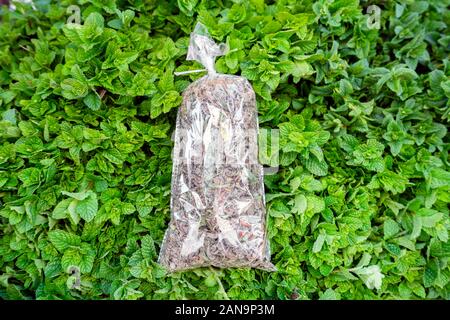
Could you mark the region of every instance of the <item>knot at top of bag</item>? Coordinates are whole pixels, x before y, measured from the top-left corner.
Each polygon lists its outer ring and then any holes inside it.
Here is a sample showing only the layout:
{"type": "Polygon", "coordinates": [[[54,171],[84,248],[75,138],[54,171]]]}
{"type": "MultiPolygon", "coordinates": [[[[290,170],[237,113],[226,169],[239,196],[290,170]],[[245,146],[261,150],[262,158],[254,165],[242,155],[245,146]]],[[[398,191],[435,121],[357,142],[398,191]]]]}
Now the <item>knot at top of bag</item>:
{"type": "Polygon", "coordinates": [[[191,33],[187,56],[186,60],[195,60],[202,64],[205,67],[209,74],[216,74],[215,67],[215,57],[224,55],[228,50],[226,43],[216,44],[210,36],[205,26],[201,23],[197,23],[195,27],[193,32],[191,33]]]}

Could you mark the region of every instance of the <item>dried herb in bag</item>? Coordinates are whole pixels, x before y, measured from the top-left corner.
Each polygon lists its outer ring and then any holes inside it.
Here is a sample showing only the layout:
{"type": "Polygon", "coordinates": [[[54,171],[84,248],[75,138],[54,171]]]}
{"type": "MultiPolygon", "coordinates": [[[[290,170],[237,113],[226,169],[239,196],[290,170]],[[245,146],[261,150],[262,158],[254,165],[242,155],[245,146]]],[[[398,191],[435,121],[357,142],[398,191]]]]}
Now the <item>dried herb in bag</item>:
{"type": "Polygon", "coordinates": [[[214,66],[215,57],[223,55],[226,49],[223,44],[217,45],[208,35],[202,24],[197,24],[190,40],[187,59],[198,61],[204,65],[208,74],[192,83],[183,93],[183,101],[177,116],[173,162],[171,204],[171,220],[164,238],[158,262],[172,272],[205,266],[228,267],[250,267],[271,270],[275,269],[270,260],[270,253],[266,230],[266,219],[262,165],[258,163],[257,135],[258,124],[255,94],[248,80],[242,77],[216,73],[214,66]]]}

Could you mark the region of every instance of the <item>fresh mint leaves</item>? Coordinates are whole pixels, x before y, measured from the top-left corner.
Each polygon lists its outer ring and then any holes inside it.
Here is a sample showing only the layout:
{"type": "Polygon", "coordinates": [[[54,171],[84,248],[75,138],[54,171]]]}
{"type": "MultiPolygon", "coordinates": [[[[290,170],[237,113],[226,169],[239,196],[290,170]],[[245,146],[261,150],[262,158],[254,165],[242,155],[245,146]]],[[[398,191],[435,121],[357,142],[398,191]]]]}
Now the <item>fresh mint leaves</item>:
{"type": "Polygon", "coordinates": [[[0,297],[6,299],[434,299],[450,299],[449,236],[450,169],[448,128],[450,117],[448,0],[412,1],[303,0],[197,1],[82,0],[55,2],[34,0],[36,11],[28,4],[16,3],[16,11],[0,7],[0,297]],[[279,129],[279,169],[275,174],[264,176],[272,259],[279,271],[271,273],[258,270],[206,268],[168,275],[156,261],[169,218],[172,134],[183,89],[202,74],[174,77],[173,72],[199,69],[199,65],[185,59],[190,33],[198,20],[204,24],[217,42],[226,42],[231,50],[215,62],[218,72],[247,76],[256,93],[261,128],[279,129]],[[380,10],[368,10],[374,3],[380,10]]]}

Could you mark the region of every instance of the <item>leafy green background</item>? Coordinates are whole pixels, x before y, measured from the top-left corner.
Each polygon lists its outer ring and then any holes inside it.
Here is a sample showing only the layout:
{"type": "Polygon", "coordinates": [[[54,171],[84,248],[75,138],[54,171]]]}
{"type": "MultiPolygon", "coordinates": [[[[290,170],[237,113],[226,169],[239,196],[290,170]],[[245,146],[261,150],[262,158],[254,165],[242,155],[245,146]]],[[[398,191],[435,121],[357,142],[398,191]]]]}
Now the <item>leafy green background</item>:
{"type": "Polygon", "coordinates": [[[198,1],[82,0],[53,2],[35,0],[36,12],[30,6],[18,4],[15,13],[2,6],[0,18],[0,297],[7,299],[268,299],[450,299],[449,268],[450,245],[448,241],[450,188],[448,123],[450,119],[448,0],[411,1],[303,0],[198,1]],[[261,128],[280,129],[280,171],[265,178],[272,259],[279,271],[271,273],[257,270],[207,268],[169,275],[155,262],[169,217],[172,132],[183,89],[202,74],[174,77],[172,72],[199,68],[199,64],[185,60],[189,35],[196,21],[203,21],[216,41],[228,43],[231,52],[216,61],[217,71],[248,77],[257,94],[261,128]],[[368,27],[367,7],[376,3],[381,10],[380,29],[368,27]],[[67,8],[74,3],[81,9],[82,26],[68,24],[67,8]]]}

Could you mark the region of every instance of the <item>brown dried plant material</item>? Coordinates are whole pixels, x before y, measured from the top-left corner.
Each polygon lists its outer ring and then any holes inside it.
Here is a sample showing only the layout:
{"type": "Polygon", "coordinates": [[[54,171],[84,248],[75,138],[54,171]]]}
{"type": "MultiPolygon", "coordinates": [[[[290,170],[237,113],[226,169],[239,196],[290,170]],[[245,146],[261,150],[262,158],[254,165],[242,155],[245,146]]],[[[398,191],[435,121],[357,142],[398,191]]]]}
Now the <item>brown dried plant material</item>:
{"type": "Polygon", "coordinates": [[[209,74],[192,83],[183,94],[183,102],[178,112],[176,127],[173,160],[171,205],[171,220],[164,238],[159,258],[159,262],[170,271],[180,271],[205,266],[228,267],[251,267],[269,270],[275,270],[270,261],[270,253],[266,230],[266,216],[264,199],[263,168],[258,162],[257,137],[258,124],[255,94],[248,80],[242,77],[209,72],[209,74]]]}

